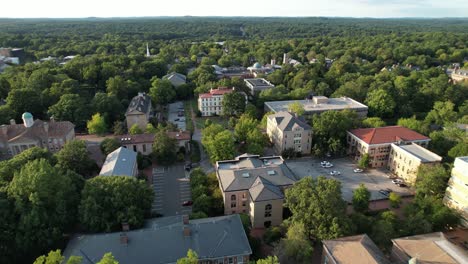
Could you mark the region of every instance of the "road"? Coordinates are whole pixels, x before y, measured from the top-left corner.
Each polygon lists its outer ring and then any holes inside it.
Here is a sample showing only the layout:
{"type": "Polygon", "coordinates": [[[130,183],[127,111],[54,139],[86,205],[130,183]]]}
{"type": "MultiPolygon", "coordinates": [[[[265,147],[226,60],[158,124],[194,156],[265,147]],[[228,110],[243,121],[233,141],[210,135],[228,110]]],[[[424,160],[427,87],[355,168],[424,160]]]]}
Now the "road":
{"type": "Polygon", "coordinates": [[[183,102],[179,101],[177,101],[177,102],[169,104],[168,111],[169,111],[168,116],[168,121],[176,125],[180,130],[184,131],[186,130],[186,126],[185,119],[184,115],[180,116],[178,116],[178,112],[180,111],[184,111],[184,107],[183,102]]]}
{"type": "Polygon", "coordinates": [[[171,216],[183,214],[190,214],[192,210],[191,206],[181,206],[184,201],[191,200],[190,184],[188,178],[184,169],[184,165],[180,163],[167,167],[159,167],[153,168],[153,185],[155,196],[152,211],[163,215],[164,216],[171,216]]]}
{"type": "MultiPolygon", "coordinates": [[[[211,163],[203,147],[201,142],[202,134],[200,128],[199,130],[195,124],[194,127],[194,131],[192,136],[192,140],[197,141],[200,147],[200,159],[201,157],[200,163],[200,167],[207,173],[209,173],[214,172],[214,168],[211,163]]],[[[191,106],[191,112],[193,122],[197,118],[193,108],[191,106]]]]}

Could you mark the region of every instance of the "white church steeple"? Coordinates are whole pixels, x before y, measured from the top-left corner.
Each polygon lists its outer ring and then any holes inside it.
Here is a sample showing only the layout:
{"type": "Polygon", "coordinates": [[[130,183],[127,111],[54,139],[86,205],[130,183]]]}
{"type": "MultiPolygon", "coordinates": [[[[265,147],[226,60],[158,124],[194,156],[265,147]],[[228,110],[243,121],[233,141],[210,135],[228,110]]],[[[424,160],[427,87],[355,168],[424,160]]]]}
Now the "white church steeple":
{"type": "Polygon", "coordinates": [[[150,57],[151,55],[149,49],[148,42],[146,46],[147,46],[146,49],[147,47],[146,52],[146,57],[150,57]]]}

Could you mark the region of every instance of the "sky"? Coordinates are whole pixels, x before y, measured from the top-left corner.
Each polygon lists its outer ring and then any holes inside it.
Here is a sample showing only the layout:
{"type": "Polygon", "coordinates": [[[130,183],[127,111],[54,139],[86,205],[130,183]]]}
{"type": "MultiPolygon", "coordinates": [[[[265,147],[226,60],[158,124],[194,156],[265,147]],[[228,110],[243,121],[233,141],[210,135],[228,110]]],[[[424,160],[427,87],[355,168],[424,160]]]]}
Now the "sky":
{"type": "Polygon", "coordinates": [[[373,17],[377,18],[400,17],[468,17],[468,0],[339,0],[227,0],[18,0],[14,3],[17,8],[9,8],[0,13],[0,17],[19,18],[67,18],[90,17],[130,17],[153,16],[285,16],[289,17],[300,16],[358,17],[373,17]]]}

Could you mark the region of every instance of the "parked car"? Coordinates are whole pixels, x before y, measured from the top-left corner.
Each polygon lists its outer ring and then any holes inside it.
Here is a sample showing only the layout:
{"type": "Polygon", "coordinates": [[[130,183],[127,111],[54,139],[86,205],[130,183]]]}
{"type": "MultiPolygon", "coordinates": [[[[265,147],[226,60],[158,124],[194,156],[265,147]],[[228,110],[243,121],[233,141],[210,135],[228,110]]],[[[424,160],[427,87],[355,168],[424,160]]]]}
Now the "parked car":
{"type": "Polygon", "coordinates": [[[404,183],[403,180],[399,179],[395,179],[391,181],[393,182],[391,183],[397,184],[404,183]]]}
{"type": "Polygon", "coordinates": [[[193,203],[193,201],[189,200],[187,201],[185,201],[181,204],[184,206],[191,206],[193,203]]]}
{"type": "Polygon", "coordinates": [[[404,183],[398,183],[397,186],[404,188],[409,187],[404,183]]]}
{"type": "Polygon", "coordinates": [[[381,189],[380,191],[379,189],[379,193],[380,193],[385,196],[389,196],[389,192],[386,190],[381,189]]]}
{"type": "Polygon", "coordinates": [[[338,176],[342,174],[338,171],[332,171],[331,170],[330,175],[334,176],[338,176]]]}
{"type": "Polygon", "coordinates": [[[330,162],[326,161],[323,161],[320,163],[322,166],[327,164],[330,162]]]}
{"type": "Polygon", "coordinates": [[[358,168],[357,168],[353,170],[355,173],[361,173],[364,171],[362,169],[358,168]]]}
{"type": "Polygon", "coordinates": [[[175,119],[173,120],[175,121],[179,121],[181,119],[177,118],[175,119]]]}

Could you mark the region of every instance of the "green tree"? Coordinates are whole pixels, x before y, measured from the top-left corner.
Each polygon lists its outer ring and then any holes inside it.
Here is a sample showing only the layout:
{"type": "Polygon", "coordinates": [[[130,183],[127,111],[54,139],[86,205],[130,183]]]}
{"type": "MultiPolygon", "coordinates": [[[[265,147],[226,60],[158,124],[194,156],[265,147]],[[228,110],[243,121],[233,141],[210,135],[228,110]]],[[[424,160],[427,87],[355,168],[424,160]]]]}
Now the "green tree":
{"type": "Polygon", "coordinates": [[[439,164],[435,165],[429,165],[423,164],[419,166],[417,173],[416,186],[416,192],[417,196],[433,196],[441,198],[444,196],[448,180],[450,176],[443,166],[439,164]]]}
{"type": "Polygon", "coordinates": [[[113,95],[120,99],[120,100],[125,99],[129,98],[128,97],[129,84],[120,76],[110,77],[106,82],[106,90],[108,94],[113,95]]]}
{"type": "Polygon", "coordinates": [[[198,256],[196,252],[194,250],[190,249],[189,249],[187,253],[187,256],[183,258],[177,260],[177,264],[198,264],[198,256]]]}
{"type": "Polygon", "coordinates": [[[246,142],[247,147],[246,149],[247,153],[262,155],[263,155],[264,149],[265,145],[266,147],[267,140],[264,134],[257,128],[253,130],[248,132],[246,142]]]}
{"type": "Polygon", "coordinates": [[[391,192],[389,196],[389,201],[392,208],[398,208],[400,206],[401,202],[401,196],[394,192],[391,192]]]}
{"type": "Polygon", "coordinates": [[[145,181],[136,179],[132,177],[120,176],[98,176],[87,181],[82,192],[82,196],[79,208],[79,219],[83,226],[88,230],[94,232],[108,232],[117,230],[124,221],[133,227],[139,227],[143,225],[145,215],[149,213],[153,199],[153,191],[151,187],[147,185],[145,181]]]}
{"type": "Polygon", "coordinates": [[[381,118],[377,117],[368,117],[362,121],[363,126],[370,128],[374,128],[387,126],[386,125],[386,124],[381,118]]]}
{"type": "Polygon", "coordinates": [[[241,93],[237,92],[231,92],[233,93],[228,93],[223,96],[222,105],[223,108],[222,115],[227,116],[233,116],[242,114],[245,110],[246,106],[246,102],[245,95],[241,93]]]}
{"type": "Polygon", "coordinates": [[[274,249],[274,254],[277,255],[280,263],[310,263],[310,259],[312,255],[313,248],[308,238],[307,231],[303,223],[293,222],[289,227],[285,238],[280,241],[274,249]]]}
{"type": "Polygon", "coordinates": [[[88,133],[92,134],[96,134],[100,136],[104,135],[107,131],[107,126],[105,120],[101,115],[100,113],[97,113],[93,115],[91,120],[88,121],[87,124],[88,133]]]}
{"type": "Polygon", "coordinates": [[[49,115],[54,117],[56,120],[65,121],[69,121],[73,123],[79,127],[84,127],[88,118],[88,107],[84,99],[77,94],[63,94],[58,102],[49,108],[48,113],[49,115]]]}
{"type": "Polygon", "coordinates": [[[454,159],[457,157],[468,156],[468,139],[465,141],[459,142],[459,143],[449,150],[448,155],[450,157],[453,159],[454,159]]]}
{"type": "Polygon", "coordinates": [[[235,144],[234,137],[231,132],[225,130],[221,125],[217,124],[212,124],[202,129],[202,143],[209,156],[211,161],[213,162],[221,160],[232,159],[236,153],[235,148],[235,144]]]}
{"type": "Polygon", "coordinates": [[[129,130],[129,134],[133,135],[142,134],[143,132],[143,131],[139,126],[138,124],[135,124],[131,126],[129,130]]]}
{"type": "Polygon", "coordinates": [[[433,109],[427,115],[424,121],[430,124],[432,123],[435,124],[442,126],[455,122],[457,119],[457,114],[454,110],[454,106],[455,106],[452,102],[448,101],[444,102],[437,101],[439,102],[435,102],[433,109]]]}
{"type": "Polygon", "coordinates": [[[153,134],[157,132],[157,129],[150,123],[148,123],[145,129],[145,133],[148,133],[153,134]]]}
{"type": "Polygon", "coordinates": [[[74,141],[67,142],[59,152],[55,156],[57,160],[57,165],[64,169],[73,171],[81,175],[87,176],[93,174],[91,173],[97,169],[96,163],[89,157],[85,141],[77,140],[72,140],[74,141]]]}
{"type": "Polygon", "coordinates": [[[13,110],[12,111],[8,105],[3,105],[1,106],[0,107],[0,124],[9,124],[9,122],[10,120],[15,118],[15,114],[13,110]]]}
{"type": "Polygon", "coordinates": [[[8,93],[8,97],[6,98],[7,104],[11,110],[15,112],[17,116],[25,112],[29,112],[37,116],[41,116],[44,111],[41,98],[41,94],[38,91],[30,89],[13,89],[8,93]]]}
{"type": "Polygon", "coordinates": [[[373,115],[380,117],[387,117],[391,116],[394,112],[396,105],[395,101],[387,91],[383,89],[378,89],[372,91],[368,93],[367,97],[366,102],[369,108],[369,112],[373,115]]]}
{"type": "Polygon", "coordinates": [[[332,179],[327,179],[322,176],[317,179],[309,177],[303,178],[290,188],[286,190],[286,205],[293,214],[291,218],[293,222],[302,222],[305,226],[309,235],[321,240],[335,238],[343,236],[350,232],[350,226],[349,221],[346,216],[346,202],[342,199],[341,186],[339,181],[332,179]]]}
{"type": "Polygon", "coordinates": [[[257,129],[258,124],[257,120],[254,119],[249,116],[244,114],[239,119],[235,127],[234,131],[234,135],[236,139],[236,141],[241,142],[245,142],[247,139],[248,133],[257,129]]]}
{"type": "Polygon", "coordinates": [[[12,180],[14,173],[20,170],[23,165],[31,161],[38,159],[46,159],[52,164],[55,162],[52,157],[52,154],[45,148],[34,147],[26,150],[8,160],[2,161],[0,163],[0,184],[2,181],[9,182],[12,180]]]}
{"type": "Polygon", "coordinates": [[[95,94],[95,95],[91,102],[93,113],[101,113],[103,116],[107,124],[112,124],[119,120],[123,117],[124,110],[121,104],[116,95],[99,92],[95,94]]]}
{"type": "Polygon", "coordinates": [[[385,211],[380,215],[379,220],[376,221],[372,229],[372,232],[370,236],[377,245],[382,247],[387,248],[391,245],[391,239],[399,236],[398,230],[399,222],[395,213],[391,211],[385,211]]]}
{"type": "Polygon", "coordinates": [[[105,253],[101,260],[98,262],[96,263],[99,264],[119,264],[119,263],[114,257],[112,254],[113,253],[107,252],[109,253],[105,253]]]}
{"type": "Polygon", "coordinates": [[[160,130],[156,133],[153,145],[153,151],[152,153],[155,159],[160,163],[165,165],[173,163],[175,161],[177,152],[177,141],[174,139],[169,137],[165,130],[160,130]]]}
{"type": "Polygon", "coordinates": [[[418,132],[420,133],[427,134],[428,130],[428,128],[427,124],[423,121],[417,120],[415,116],[414,116],[410,118],[402,118],[398,119],[397,124],[398,126],[402,126],[418,132]]]}
{"type": "Polygon", "coordinates": [[[100,144],[100,148],[102,153],[106,156],[110,153],[117,149],[121,146],[121,144],[117,139],[113,138],[105,138],[100,144]]]}
{"type": "Polygon", "coordinates": [[[266,258],[262,259],[258,259],[256,262],[256,264],[280,264],[279,260],[277,256],[269,256],[266,258]]]}
{"type": "Polygon", "coordinates": [[[17,223],[16,236],[15,240],[19,249],[19,253],[28,256],[36,256],[42,251],[58,242],[62,239],[63,233],[66,229],[72,226],[76,218],[76,210],[79,199],[79,191],[73,180],[56,168],[52,167],[47,160],[43,159],[31,161],[24,165],[19,172],[16,172],[8,189],[8,197],[14,201],[15,211],[17,215],[17,223]]]}
{"type": "Polygon", "coordinates": [[[163,80],[156,78],[152,80],[152,86],[151,86],[149,94],[155,104],[166,104],[170,102],[175,98],[176,94],[174,88],[173,88],[171,83],[167,80],[163,80]]]}
{"type": "Polygon", "coordinates": [[[358,163],[358,167],[362,169],[365,169],[369,167],[370,158],[369,154],[365,153],[359,160],[358,163]]]}
{"type": "MultiPolygon", "coordinates": [[[[60,250],[58,249],[54,251],[50,251],[47,255],[43,255],[37,258],[34,262],[34,264],[61,264],[66,259],[62,255],[60,250]]],[[[66,264],[80,264],[82,261],[82,257],[75,256],[71,256],[67,261],[66,264]]]]}
{"type": "Polygon", "coordinates": [[[361,183],[358,188],[353,191],[353,195],[352,202],[354,210],[358,212],[366,212],[368,209],[371,195],[370,191],[366,188],[364,184],[361,183]]]}
{"type": "Polygon", "coordinates": [[[300,103],[297,101],[295,101],[295,102],[288,105],[288,111],[297,114],[298,116],[302,116],[305,112],[304,106],[300,103]]]}

